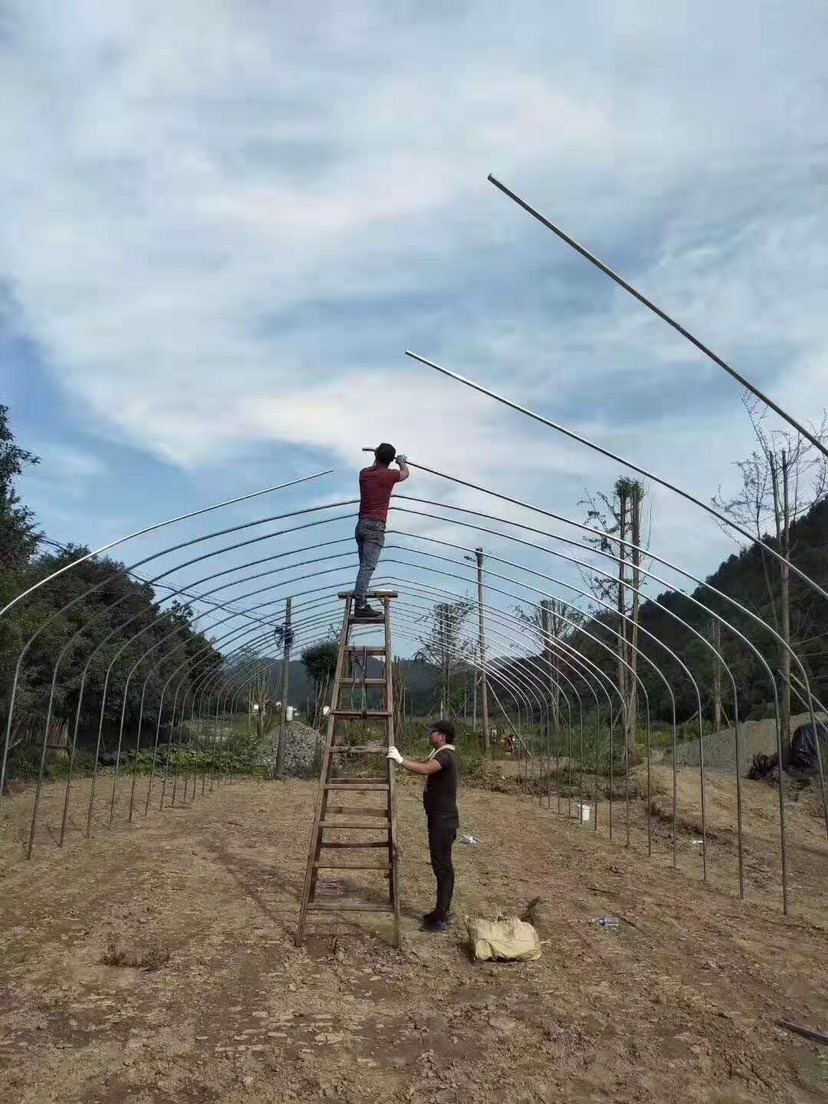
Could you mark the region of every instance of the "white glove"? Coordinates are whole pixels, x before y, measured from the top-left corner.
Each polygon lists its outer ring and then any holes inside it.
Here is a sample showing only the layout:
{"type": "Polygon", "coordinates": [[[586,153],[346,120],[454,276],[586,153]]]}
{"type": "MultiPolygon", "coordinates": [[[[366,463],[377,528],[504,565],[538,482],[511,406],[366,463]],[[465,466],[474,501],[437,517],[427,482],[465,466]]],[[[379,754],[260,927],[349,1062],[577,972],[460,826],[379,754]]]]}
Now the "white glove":
{"type": "Polygon", "coordinates": [[[399,765],[403,765],[404,758],[396,747],[392,747],[388,750],[387,759],[392,760],[399,765]]]}
{"type": "Polygon", "coordinates": [[[407,456],[404,454],[398,454],[396,457],[396,461],[401,468],[407,464],[407,456]]]}

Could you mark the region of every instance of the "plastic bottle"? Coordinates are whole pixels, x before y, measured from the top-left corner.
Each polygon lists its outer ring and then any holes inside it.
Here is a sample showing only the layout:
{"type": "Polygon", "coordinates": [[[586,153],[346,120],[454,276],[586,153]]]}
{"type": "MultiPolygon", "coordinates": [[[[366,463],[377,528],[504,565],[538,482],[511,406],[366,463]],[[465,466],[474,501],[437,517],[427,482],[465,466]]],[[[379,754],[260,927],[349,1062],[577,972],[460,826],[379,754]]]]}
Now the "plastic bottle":
{"type": "Polygon", "coordinates": [[[619,920],[617,917],[609,916],[603,916],[598,918],[595,922],[600,928],[619,929],[619,920]]]}

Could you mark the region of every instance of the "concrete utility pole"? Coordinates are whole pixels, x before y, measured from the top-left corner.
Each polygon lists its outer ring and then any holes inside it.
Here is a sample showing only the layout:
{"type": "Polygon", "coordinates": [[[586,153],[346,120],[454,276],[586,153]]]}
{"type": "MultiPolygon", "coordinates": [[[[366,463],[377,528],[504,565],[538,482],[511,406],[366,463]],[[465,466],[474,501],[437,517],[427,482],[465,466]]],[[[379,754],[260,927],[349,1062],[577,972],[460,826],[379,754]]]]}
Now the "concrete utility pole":
{"type": "Polygon", "coordinates": [[[552,642],[558,638],[558,626],[553,611],[552,600],[545,599],[540,602],[541,612],[541,624],[547,668],[547,674],[550,710],[550,715],[557,733],[559,726],[559,710],[560,706],[558,674],[557,651],[552,642]]]}
{"type": "Polygon", "coordinates": [[[291,598],[287,597],[285,607],[285,616],[283,640],[283,657],[281,699],[280,736],[277,750],[276,777],[280,780],[283,776],[285,747],[287,735],[287,716],[289,685],[290,652],[293,640],[293,635],[291,625],[291,598]]]}
{"type": "Polygon", "coordinates": [[[479,628],[479,653],[481,672],[481,696],[484,750],[487,754],[490,749],[490,739],[487,686],[486,653],[484,615],[483,562],[483,549],[478,547],[475,551],[477,565],[479,628]]]}
{"type": "MultiPolygon", "coordinates": [[[[721,662],[718,658],[714,658],[713,665],[713,734],[720,732],[722,711],[721,678],[722,671],[721,662]]],[[[720,623],[715,617],[711,622],[711,640],[717,651],[721,652],[721,642],[720,623]]]]}

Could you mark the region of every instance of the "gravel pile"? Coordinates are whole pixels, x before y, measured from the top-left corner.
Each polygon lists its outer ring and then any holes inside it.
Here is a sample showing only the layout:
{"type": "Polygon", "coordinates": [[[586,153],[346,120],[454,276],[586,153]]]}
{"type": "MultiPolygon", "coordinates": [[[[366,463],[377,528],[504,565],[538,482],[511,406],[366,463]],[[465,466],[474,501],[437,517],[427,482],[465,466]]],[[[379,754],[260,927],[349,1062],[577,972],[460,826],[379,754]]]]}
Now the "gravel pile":
{"type": "MultiPolygon", "coordinates": [[[[745,721],[740,726],[740,773],[745,776],[755,754],[760,753],[771,755],[776,753],[776,726],[773,718],[759,721],[745,721]]],[[[731,728],[722,731],[715,736],[709,735],[705,737],[705,765],[710,768],[733,771],[736,765],[735,742],[735,731],[731,728]]],[[[677,750],[676,761],[678,765],[698,766],[700,759],[699,740],[691,740],[680,744],[677,750]]],[[[792,734],[799,725],[810,722],[810,714],[804,713],[790,717],[792,734]]],[[[817,719],[821,719],[823,715],[817,712],[817,719]]]]}
{"type": "MultiPolygon", "coordinates": [[[[284,775],[289,776],[306,776],[313,773],[319,763],[324,737],[320,732],[304,723],[295,720],[288,723],[284,756],[284,775]]],[[[273,751],[268,753],[263,762],[268,770],[275,771],[275,745],[273,751]]],[[[278,740],[278,726],[273,732],[274,746],[278,740]]]]}

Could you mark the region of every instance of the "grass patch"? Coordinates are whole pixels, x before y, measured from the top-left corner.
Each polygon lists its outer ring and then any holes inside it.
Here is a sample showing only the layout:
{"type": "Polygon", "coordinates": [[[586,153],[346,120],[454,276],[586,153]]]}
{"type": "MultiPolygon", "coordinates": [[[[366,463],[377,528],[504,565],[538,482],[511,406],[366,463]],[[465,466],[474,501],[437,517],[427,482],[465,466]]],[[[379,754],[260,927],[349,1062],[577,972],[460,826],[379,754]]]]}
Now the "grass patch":
{"type": "Polygon", "coordinates": [[[145,943],[132,944],[112,936],[109,942],[107,949],[101,960],[104,965],[121,968],[140,969],[149,972],[157,970],[167,963],[171,957],[168,947],[158,942],[153,941],[145,943]]]}

